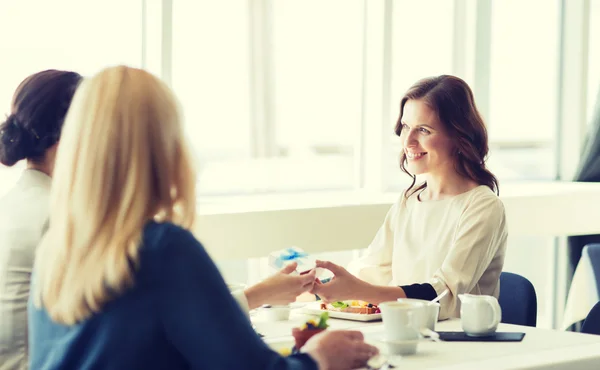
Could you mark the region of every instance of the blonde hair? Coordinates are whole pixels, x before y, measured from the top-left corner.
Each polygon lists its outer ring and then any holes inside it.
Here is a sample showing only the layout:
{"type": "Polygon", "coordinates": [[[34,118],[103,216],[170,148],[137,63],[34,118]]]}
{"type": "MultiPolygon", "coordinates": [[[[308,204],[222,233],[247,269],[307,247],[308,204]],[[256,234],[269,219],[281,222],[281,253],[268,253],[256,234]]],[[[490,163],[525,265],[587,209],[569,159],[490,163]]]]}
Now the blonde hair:
{"type": "Polygon", "coordinates": [[[138,257],[144,225],[152,220],[173,222],[187,228],[192,226],[195,213],[195,175],[191,158],[184,137],[176,100],[169,88],[156,77],[140,69],[119,66],[105,69],[90,79],[84,81],[76,93],[65,122],[58,151],[53,180],[49,228],[38,249],[36,257],[34,301],[39,308],[42,304],[54,321],[70,325],[82,320],[101,310],[104,304],[133,284],[133,270],[137,267],[138,257]]]}

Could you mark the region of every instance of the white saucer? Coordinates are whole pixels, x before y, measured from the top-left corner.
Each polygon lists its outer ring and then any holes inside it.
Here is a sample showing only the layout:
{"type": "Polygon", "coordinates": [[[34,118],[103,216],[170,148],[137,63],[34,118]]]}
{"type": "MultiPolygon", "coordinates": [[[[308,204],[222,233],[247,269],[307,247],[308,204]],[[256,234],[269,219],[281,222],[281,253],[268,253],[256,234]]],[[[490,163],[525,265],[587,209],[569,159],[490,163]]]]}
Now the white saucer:
{"type": "Polygon", "coordinates": [[[430,338],[422,338],[411,340],[392,340],[381,337],[373,338],[374,340],[385,344],[387,348],[387,355],[411,355],[416,353],[417,347],[419,342],[430,341],[430,338]]]}

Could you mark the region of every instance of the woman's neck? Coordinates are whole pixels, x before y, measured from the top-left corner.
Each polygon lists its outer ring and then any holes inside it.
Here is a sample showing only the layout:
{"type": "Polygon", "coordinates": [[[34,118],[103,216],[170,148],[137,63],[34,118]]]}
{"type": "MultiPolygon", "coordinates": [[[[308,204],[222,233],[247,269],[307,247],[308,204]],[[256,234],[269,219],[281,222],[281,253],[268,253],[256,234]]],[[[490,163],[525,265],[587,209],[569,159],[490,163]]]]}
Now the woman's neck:
{"type": "Polygon", "coordinates": [[[52,177],[56,156],[58,142],[46,150],[42,159],[38,161],[27,160],[27,169],[34,169],[44,173],[50,177],[52,177]]]}
{"type": "Polygon", "coordinates": [[[52,177],[53,167],[54,166],[46,162],[48,161],[36,162],[29,160],[28,159],[27,164],[27,168],[29,169],[33,169],[41,172],[49,176],[50,177],[52,177]]]}
{"type": "Polygon", "coordinates": [[[420,194],[419,199],[423,201],[428,200],[439,200],[461,194],[470,190],[478,186],[479,184],[470,179],[463,177],[454,171],[439,175],[429,174],[426,177],[427,188],[420,194]]]}

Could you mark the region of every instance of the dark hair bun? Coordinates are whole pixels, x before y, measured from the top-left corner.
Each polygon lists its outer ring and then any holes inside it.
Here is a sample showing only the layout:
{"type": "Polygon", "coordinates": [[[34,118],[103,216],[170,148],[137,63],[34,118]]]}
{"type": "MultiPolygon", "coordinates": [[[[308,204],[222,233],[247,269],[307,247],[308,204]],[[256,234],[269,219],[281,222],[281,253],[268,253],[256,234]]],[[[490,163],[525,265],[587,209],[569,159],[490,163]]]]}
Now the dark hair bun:
{"type": "Polygon", "coordinates": [[[11,113],[4,123],[0,124],[0,163],[10,167],[20,160],[25,159],[36,162],[44,159],[48,149],[58,142],[65,117],[76,89],[82,77],[75,72],[54,70],[45,70],[29,76],[18,86],[13,97],[11,113]]]}
{"type": "Polygon", "coordinates": [[[33,145],[30,135],[22,129],[15,115],[9,115],[5,122],[0,125],[0,162],[7,166],[11,166],[20,160],[28,157],[30,149],[33,145]]]}

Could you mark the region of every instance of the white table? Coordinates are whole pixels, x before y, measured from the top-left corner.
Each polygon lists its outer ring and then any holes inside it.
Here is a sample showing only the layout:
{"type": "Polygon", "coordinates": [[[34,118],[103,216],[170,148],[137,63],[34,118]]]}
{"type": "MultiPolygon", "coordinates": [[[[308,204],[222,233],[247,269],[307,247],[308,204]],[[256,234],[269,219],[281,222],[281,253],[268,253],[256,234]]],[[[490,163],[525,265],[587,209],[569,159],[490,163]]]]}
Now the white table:
{"type": "MultiPolygon", "coordinates": [[[[444,342],[440,343],[430,342],[420,343],[416,354],[411,356],[392,356],[388,361],[402,369],[421,369],[425,368],[442,369],[565,369],[573,370],[586,369],[600,369],[600,336],[550,330],[511,325],[501,324],[498,331],[526,332],[526,335],[522,342],[444,342]]],[[[258,315],[252,318],[257,331],[265,335],[265,342],[275,349],[293,345],[291,329],[314,317],[292,311],[289,321],[275,322],[264,322],[258,315]]],[[[376,340],[383,332],[382,322],[369,323],[329,319],[330,329],[350,329],[363,331],[367,341],[379,347],[385,354],[385,348],[376,340]]],[[[460,320],[449,320],[437,323],[436,330],[443,331],[460,331],[460,320]]]]}

